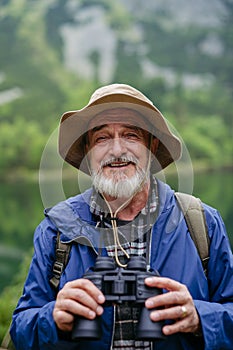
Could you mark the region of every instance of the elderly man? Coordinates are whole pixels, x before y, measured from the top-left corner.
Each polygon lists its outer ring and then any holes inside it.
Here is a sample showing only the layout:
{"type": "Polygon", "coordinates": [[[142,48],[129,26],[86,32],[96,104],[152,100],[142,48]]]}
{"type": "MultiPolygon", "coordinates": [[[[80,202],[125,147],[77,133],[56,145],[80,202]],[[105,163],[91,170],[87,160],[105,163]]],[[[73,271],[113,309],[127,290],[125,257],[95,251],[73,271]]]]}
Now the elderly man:
{"type": "Polygon", "coordinates": [[[11,333],[16,349],[22,350],[31,349],[129,349],[175,349],[233,349],[233,258],[223,223],[217,211],[203,203],[210,242],[210,251],[207,278],[204,271],[194,243],[189,234],[185,221],[178,218],[180,212],[174,193],[169,186],[158,180],[154,174],[179,158],[181,153],[181,145],[178,139],[169,129],[163,116],[153,104],[139,91],[127,85],[121,84],[114,84],[99,89],[93,94],[88,105],[81,110],[68,112],[63,115],[60,123],[59,150],[62,157],[69,163],[91,176],[93,184],[92,188],[45,211],[46,217],[36,230],[34,243],[35,252],[22,296],[14,313],[11,333]],[[106,305],[106,296],[91,280],[82,277],[86,270],[94,265],[98,255],[113,257],[117,266],[124,270],[133,256],[145,257],[148,267],[159,272],[160,276],[152,276],[145,279],[145,289],[156,288],[165,292],[150,296],[145,301],[145,308],[149,310],[148,316],[152,322],[163,321],[162,339],[137,339],[137,326],[140,306],[133,303],[126,303],[106,305]],[[72,330],[76,321],[81,319],[92,320],[100,317],[103,333],[100,339],[86,339],[81,336],[76,342],[72,341],[72,330]],[[72,244],[67,264],[59,277],[53,276],[58,236],[62,244],[72,244]]]}

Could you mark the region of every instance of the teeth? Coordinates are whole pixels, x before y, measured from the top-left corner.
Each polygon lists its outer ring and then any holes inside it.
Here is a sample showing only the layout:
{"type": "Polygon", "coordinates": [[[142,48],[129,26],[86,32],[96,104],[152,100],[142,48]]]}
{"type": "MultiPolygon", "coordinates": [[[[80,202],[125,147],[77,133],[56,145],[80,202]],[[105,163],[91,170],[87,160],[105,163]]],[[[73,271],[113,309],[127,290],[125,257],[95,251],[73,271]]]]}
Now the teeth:
{"type": "Polygon", "coordinates": [[[125,163],[114,163],[108,164],[112,167],[120,167],[130,164],[127,162],[123,162],[125,163]]]}

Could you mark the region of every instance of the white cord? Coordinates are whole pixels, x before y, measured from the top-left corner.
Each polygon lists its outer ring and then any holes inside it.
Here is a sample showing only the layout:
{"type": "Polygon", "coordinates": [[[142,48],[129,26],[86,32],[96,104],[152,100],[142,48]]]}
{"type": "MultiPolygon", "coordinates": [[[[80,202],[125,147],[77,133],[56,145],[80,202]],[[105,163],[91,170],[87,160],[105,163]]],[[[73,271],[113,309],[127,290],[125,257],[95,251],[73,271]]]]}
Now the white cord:
{"type": "Polygon", "coordinates": [[[149,172],[151,161],[151,151],[152,139],[152,135],[150,135],[149,154],[147,168],[144,176],[142,180],[133,193],[113,214],[113,212],[110,205],[105,197],[103,193],[102,194],[103,197],[108,207],[110,214],[112,220],[111,221],[113,232],[114,240],[114,244],[115,258],[118,265],[123,268],[127,266],[127,264],[122,264],[119,260],[117,249],[118,246],[128,259],[130,258],[129,254],[126,251],[122,246],[119,240],[118,229],[116,221],[117,215],[123,208],[127,206],[135,195],[142,187],[149,172]]]}

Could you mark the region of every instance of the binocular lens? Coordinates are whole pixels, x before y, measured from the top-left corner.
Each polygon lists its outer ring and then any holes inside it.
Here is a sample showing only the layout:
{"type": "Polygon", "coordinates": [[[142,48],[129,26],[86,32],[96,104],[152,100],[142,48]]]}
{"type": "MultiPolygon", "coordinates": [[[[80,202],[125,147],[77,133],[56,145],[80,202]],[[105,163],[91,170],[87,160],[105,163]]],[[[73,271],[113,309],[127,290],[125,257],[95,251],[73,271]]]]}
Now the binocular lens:
{"type": "Polygon", "coordinates": [[[142,340],[149,340],[153,341],[158,340],[165,339],[165,337],[162,331],[163,322],[153,322],[150,318],[150,314],[151,310],[149,310],[145,307],[143,307],[141,311],[140,317],[137,329],[136,338],[142,340]]]}
{"type": "Polygon", "coordinates": [[[90,320],[83,317],[79,317],[77,318],[76,318],[72,332],[72,340],[75,341],[82,339],[86,339],[97,340],[101,338],[102,335],[101,318],[99,317],[94,318],[96,319],[90,320]]]}

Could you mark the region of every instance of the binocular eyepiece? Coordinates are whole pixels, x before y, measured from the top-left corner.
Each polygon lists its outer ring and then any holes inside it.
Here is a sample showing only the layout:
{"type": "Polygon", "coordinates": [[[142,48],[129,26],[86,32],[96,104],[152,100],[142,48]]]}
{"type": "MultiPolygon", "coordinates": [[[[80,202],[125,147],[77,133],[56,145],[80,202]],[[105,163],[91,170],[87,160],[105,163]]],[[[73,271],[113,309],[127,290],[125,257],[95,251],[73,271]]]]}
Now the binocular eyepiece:
{"type": "MultiPolygon", "coordinates": [[[[126,302],[132,305],[140,305],[140,314],[136,334],[136,338],[142,340],[154,340],[165,339],[162,330],[163,322],[153,322],[150,318],[150,312],[152,311],[147,309],[144,304],[147,298],[161,294],[163,290],[153,287],[147,287],[144,282],[145,278],[153,276],[160,276],[156,271],[147,271],[146,262],[145,258],[140,256],[132,257],[128,263],[126,268],[116,267],[114,260],[110,257],[97,257],[96,262],[94,267],[90,269],[84,274],[83,278],[87,278],[91,281],[102,291],[105,296],[105,301],[104,306],[110,306],[116,304],[120,305],[126,302]]],[[[101,324],[101,316],[97,316],[95,319],[91,320],[81,317],[77,317],[75,321],[72,333],[72,340],[76,341],[82,339],[96,340],[101,338],[102,333],[101,324]]]]}

